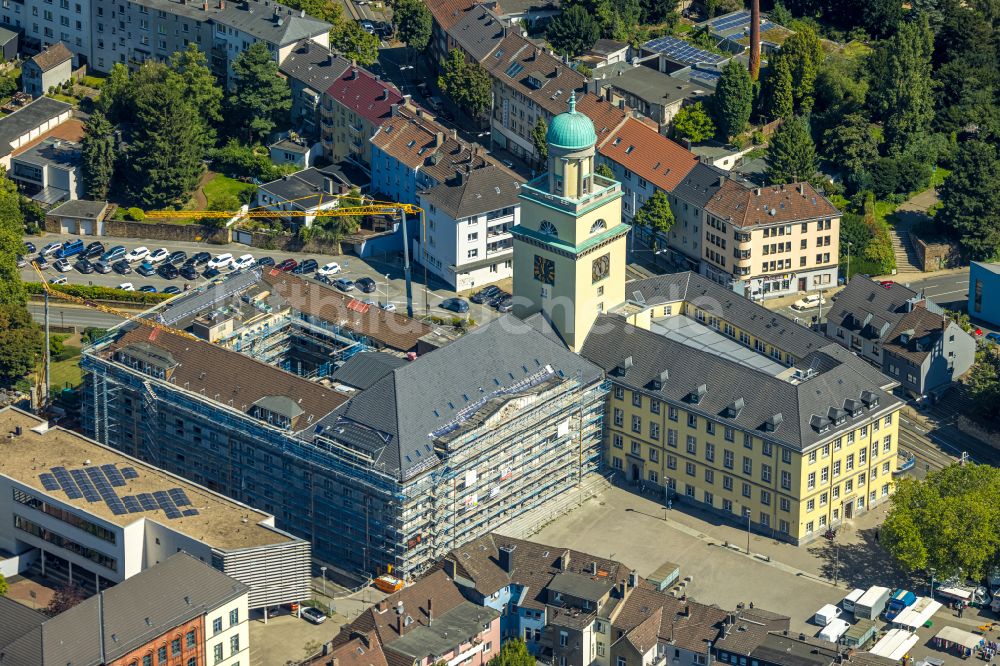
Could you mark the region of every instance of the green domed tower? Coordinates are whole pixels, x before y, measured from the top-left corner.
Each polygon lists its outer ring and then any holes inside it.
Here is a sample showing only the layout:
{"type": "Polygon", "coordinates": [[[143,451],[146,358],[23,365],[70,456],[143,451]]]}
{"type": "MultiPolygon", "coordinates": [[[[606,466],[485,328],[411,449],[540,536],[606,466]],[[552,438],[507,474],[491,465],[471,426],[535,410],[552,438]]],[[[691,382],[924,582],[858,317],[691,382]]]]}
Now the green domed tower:
{"type": "Polygon", "coordinates": [[[621,188],[618,182],[595,174],[596,134],[591,118],[576,110],[576,95],[572,93],[568,102],[568,110],[552,119],[546,135],[548,147],[548,171],[521,187],[521,223],[512,230],[514,241],[514,311],[522,318],[541,311],[572,350],[579,349],[598,314],[624,302],[626,248],[625,241],[629,228],[621,219],[621,188]]]}

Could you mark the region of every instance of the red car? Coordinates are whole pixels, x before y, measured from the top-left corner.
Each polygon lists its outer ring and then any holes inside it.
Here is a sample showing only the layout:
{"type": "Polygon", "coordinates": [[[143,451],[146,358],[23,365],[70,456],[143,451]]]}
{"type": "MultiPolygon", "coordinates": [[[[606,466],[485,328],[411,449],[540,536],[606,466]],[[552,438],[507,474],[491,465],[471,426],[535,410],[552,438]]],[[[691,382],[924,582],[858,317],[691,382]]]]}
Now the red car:
{"type": "Polygon", "coordinates": [[[281,271],[287,272],[291,271],[297,267],[298,263],[295,259],[289,258],[283,261],[274,268],[281,271]]]}
{"type": "Polygon", "coordinates": [[[974,336],[978,338],[983,336],[983,330],[980,328],[976,328],[974,332],[974,336]]]}
{"type": "Polygon", "coordinates": [[[885,281],[880,281],[881,286],[882,286],[887,289],[891,288],[895,283],[891,280],[883,280],[885,281]]]}

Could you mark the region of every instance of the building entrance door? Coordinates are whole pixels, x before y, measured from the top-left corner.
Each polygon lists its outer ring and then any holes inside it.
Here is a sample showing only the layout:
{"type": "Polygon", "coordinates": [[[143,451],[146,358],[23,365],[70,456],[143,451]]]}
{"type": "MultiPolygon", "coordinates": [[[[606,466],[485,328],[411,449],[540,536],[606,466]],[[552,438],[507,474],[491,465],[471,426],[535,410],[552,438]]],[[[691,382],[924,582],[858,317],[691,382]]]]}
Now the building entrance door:
{"type": "Polygon", "coordinates": [[[800,277],[798,280],[798,291],[803,292],[807,290],[807,279],[804,277],[800,277]]]}
{"type": "Polygon", "coordinates": [[[633,463],[631,468],[632,472],[632,481],[636,481],[636,482],[640,480],[640,474],[638,465],[633,463]]]}

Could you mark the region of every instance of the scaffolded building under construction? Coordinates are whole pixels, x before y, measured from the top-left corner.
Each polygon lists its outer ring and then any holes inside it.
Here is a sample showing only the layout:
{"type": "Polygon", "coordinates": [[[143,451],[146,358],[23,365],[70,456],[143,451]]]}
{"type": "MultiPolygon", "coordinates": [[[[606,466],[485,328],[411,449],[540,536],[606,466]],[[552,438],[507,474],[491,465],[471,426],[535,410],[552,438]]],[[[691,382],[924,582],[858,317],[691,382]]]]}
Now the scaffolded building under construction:
{"type": "MultiPolygon", "coordinates": [[[[444,553],[572,490],[599,472],[606,388],[600,369],[569,351],[539,321],[533,326],[506,316],[412,362],[364,347],[344,367],[346,386],[335,369],[329,381],[297,376],[232,345],[192,341],[167,332],[126,325],[84,352],[84,423],[89,436],[275,515],[277,527],[312,541],[314,557],[340,569],[365,574],[383,571],[390,565],[405,576],[418,574],[444,553]]],[[[290,317],[308,318],[294,309],[290,317]]]]}

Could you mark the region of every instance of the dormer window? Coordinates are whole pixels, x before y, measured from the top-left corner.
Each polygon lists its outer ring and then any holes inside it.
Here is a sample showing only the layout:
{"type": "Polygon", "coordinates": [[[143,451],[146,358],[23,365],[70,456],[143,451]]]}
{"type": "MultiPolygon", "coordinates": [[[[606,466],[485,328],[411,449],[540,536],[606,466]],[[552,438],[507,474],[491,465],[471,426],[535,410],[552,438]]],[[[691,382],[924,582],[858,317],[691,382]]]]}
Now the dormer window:
{"type": "Polygon", "coordinates": [[[691,391],[688,396],[689,402],[693,404],[699,404],[704,396],[707,394],[707,386],[704,384],[698,386],[695,390],[691,391]]]}
{"type": "Polygon", "coordinates": [[[815,414],[811,416],[810,425],[819,433],[824,433],[828,431],[830,426],[829,420],[815,414]]]}
{"type": "Polygon", "coordinates": [[[781,413],[777,413],[767,419],[764,424],[764,430],[770,432],[776,431],[783,421],[783,417],[781,413]]]}

